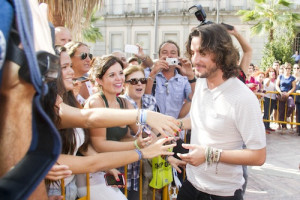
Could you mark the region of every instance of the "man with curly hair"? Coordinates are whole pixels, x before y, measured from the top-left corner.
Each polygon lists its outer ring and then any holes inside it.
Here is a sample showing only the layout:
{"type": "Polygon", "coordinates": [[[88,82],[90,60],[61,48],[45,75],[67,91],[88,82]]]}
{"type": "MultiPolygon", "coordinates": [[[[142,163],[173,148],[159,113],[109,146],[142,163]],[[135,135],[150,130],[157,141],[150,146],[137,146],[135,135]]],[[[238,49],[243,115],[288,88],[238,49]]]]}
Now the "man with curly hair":
{"type": "Polygon", "coordinates": [[[179,191],[177,200],[192,199],[204,199],[217,200],[221,199],[232,200],[243,199],[242,192],[242,186],[244,182],[242,165],[261,165],[265,162],[266,156],[266,142],[264,126],[262,121],[260,107],[256,97],[238,78],[238,68],[237,64],[238,52],[234,46],[231,37],[222,25],[214,24],[201,26],[193,29],[189,36],[186,46],[187,54],[200,76],[197,80],[190,113],[190,118],[182,119],[183,129],[191,128],[191,144],[184,144],[183,147],[190,150],[188,154],[179,154],[180,158],[188,163],[186,171],[187,175],[187,179],[183,184],[179,191]],[[246,149],[242,149],[243,143],[248,147],[246,149]]]}

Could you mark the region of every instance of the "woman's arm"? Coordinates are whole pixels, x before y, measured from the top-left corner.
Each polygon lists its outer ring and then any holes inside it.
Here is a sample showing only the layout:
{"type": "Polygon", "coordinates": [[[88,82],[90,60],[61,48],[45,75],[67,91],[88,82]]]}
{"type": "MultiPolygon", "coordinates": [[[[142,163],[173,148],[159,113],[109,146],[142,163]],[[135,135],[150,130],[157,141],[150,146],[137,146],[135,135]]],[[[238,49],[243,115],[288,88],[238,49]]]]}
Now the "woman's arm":
{"type": "Polygon", "coordinates": [[[280,76],[278,76],[276,80],[276,85],[275,85],[277,92],[279,92],[281,95],[280,84],[280,76]]]}
{"type": "MultiPolygon", "coordinates": [[[[68,165],[73,174],[87,173],[92,172],[103,171],[123,166],[125,165],[139,160],[139,154],[134,150],[128,150],[130,151],[112,152],[100,153],[90,156],[75,156],[71,155],[61,154],[58,160],[59,164],[68,165]]],[[[164,143],[169,142],[175,138],[170,137],[168,138],[164,138],[159,140],[153,144],[145,148],[140,150],[144,158],[151,158],[155,157],[159,155],[173,155],[173,152],[168,151],[169,148],[173,148],[176,144],[164,145],[164,143]]]]}
{"type": "MultiPolygon", "coordinates": [[[[64,103],[59,103],[59,115],[61,119],[59,129],[76,127],[83,128],[93,128],[123,126],[127,124],[131,124],[136,122],[137,118],[139,118],[138,114],[138,110],[132,109],[125,110],[104,108],[80,109],[69,106],[64,103]]],[[[155,129],[163,135],[168,136],[165,131],[169,133],[174,133],[179,130],[178,123],[174,117],[168,116],[155,112],[147,110],[146,112],[147,114],[146,123],[150,126],[155,129]]]]}
{"type": "Polygon", "coordinates": [[[228,30],[229,33],[233,35],[237,39],[240,44],[243,51],[243,54],[240,64],[241,69],[244,71],[245,74],[248,70],[248,68],[250,64],[252,58],[252,54],[253,52],[252,48],[248,42],[246,40],[235,28],[231,31],[228,30]]]}
{"type": "Polygon", "coordinates": [[[293,81],[292,83],[292,87],[290,91],[289,90],[288,95],[292,95],[290,94],[293,93],[295,91],[296,87],[296,81],[293,81]]]}

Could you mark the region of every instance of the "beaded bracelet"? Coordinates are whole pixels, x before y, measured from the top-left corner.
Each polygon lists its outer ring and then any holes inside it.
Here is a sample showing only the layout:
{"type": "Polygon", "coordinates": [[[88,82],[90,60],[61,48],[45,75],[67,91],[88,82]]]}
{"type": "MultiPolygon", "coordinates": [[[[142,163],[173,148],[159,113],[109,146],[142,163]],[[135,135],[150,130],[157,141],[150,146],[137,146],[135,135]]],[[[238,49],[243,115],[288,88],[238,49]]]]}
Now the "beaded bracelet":
{"type": "Polygon", "coordinates": [[[134,144],[136,148],[136,149],[140,150],[140,148],[137,143],[137,138],[134,142],[134,144]]]}
{"type": "Polygon", "coordinates": [[[206,167],[205,169],[207,169],[207,167],[213,164],[213,163],[217,163],[216,168],[216,175],[217,173],[217,167],[220,160],[221,152],[222,154],[222,149],[219,149],[211,147],[206,147],[205,150],[205,157],[206,167]]]}

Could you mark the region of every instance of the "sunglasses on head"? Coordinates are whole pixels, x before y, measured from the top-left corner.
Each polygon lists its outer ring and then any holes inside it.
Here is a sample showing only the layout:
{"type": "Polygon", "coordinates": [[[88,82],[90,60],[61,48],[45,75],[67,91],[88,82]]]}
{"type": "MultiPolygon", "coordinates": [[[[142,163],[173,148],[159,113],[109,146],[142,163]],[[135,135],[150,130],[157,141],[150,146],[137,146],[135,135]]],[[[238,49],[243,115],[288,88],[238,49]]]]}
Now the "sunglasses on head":
{"type": "Polygon", "coordinates": [[[143,78],[137,79],[138,78],[134,78],[126,81],[124,82],[129,83],[132,85],[137,85],[139,81],[140,82],[142,83],[140,84],[146,84],[147,82],[147,78],[143,78]]]}
{"type": "Polygon", "coordinates": [[[79,55],[76,56],[80,56],[81,61],[82,60],[85,60],[87,57],[88,55],[91,60],[93,57],[93,55],[89,53],[90,54],[86,53],[82,53],[79,55]]]}

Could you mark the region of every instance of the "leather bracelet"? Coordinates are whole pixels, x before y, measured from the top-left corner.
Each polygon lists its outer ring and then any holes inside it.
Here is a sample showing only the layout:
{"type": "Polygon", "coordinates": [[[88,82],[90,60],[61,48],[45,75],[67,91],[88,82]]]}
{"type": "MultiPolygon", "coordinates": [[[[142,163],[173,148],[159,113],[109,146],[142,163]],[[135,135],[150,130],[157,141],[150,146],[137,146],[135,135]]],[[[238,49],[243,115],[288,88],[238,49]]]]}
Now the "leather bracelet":
{"type": "Polygon", "coordinates": [[[190,80],[188,80],[189,83],[193,83],[196,82],[196,77],[194,75],[194,78],[190,80]]]}

